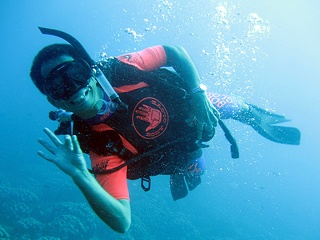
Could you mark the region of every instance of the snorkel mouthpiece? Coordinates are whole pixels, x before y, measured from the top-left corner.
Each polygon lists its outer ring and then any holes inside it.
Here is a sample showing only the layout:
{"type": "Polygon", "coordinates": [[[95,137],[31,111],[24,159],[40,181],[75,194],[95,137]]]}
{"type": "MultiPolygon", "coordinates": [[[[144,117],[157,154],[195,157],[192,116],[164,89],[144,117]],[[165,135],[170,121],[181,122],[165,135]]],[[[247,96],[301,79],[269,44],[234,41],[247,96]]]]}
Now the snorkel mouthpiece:
{"type": "Polygon", "coordinates": [[[95,76],[97,80],[111,101],[117,103],[117,111],[126,111],[128,107],[120,99],[118,95],[113,88],[110,83],[95,62],[89,55],[82,45],[81,45],[79,41],[70,35],[62,31],[47,28],[39,27],[40,30],[42,34],[46,34],[56,36],[61,38],[65,40],[70,44],[81,54],[83,59],[93,68],[94,68],[96,72],[95,76]]]}

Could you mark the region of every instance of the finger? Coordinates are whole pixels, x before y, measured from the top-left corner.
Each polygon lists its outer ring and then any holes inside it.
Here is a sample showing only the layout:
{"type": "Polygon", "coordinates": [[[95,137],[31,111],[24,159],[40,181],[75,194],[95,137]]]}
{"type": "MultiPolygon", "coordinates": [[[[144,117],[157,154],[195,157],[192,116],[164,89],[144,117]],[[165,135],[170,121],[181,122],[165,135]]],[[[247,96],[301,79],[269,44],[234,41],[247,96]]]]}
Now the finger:
{"type": "Polygon", "coordinates": [[[202,138],[203,127],[203,123],[201,123],[199,124],[198,122],[197,127],[197,140],[201,140],[202,138]]]}
{"type": "Polygon", "coordinates": [[[206,115],[206,119],[205,123],[204,128],[210,130],[216,126],[216,119],[211,110],[209,111],[208,111],[206,115]]]}
{"type": "Polygon", "coordinates": [[[217,119],[218,121],[220,118],[220,112],[215,108],[213,108],[213,113],[214,115],[217,119]]]}
{"type": "Polygon", "coordinates": [[[37,154],[41,157],[47,160],[48,161],[53,162],[53,158],[46,154],[41,151],[38,151],[37,154]]]}
{"type": "Polygon", "coordinates": [[[148,122],[149,119],[145,117],[139,116],[135,117],[140,120],[148,122]]]}
{"type": "Polygon", "coordinates": [[[52,141],[56,146],[58,146],[62,144],[60,140],[58,138],[50,129],[46,128],[43,130],[52,141]]]}
{"type": "Polygon", "coordinates": [[[216,126],[217,128],[218,123],[218,119],[220,119],[220,114],[219,112],[215,107],[210,101],[209,99],[209,111],[208,109],[209,115],[209,119],[215,128],[216,126]]]}
{"type": "Polygon", "coordinates": [[[70,135],[66,135],[65,138],[65,145],[68,149],[73,150],[73,145],[70,135]]]}
{"type": "Polygon", "coordinates": [[[79,143],[77,139],[77,136],[75,135],[73,135],[72,138],[73,145],[75,153],[78,154],[82,153],[82,151],[80,147],[79,143]]]}
{"type": "Polygon", "coordinates": [[[203,124],[203,130],[210,131],[214,128],[214,125],[212,124],[203,124]]]}
{"type": "Polygon", "coordinates": [[[43,146],[50,152],[53,154],[55,153],[55,148],[53,147],[48,143],[44,140],[43,139],[39,139],[38,142],[43,146]]]}
{"type": "Polygon", "coordinates": [[[148,113],[140,110],[136,110],[136,114],[137,113],[145,117],[146,115],[147,117],[148,113]]]}
{"type": "Polygon", "coordinates": [[[213,127],[217,127],[219,114],[217,111],[214,107],[211,107],[208,113],[208,118],[211,123],[212,126],[213,124],[213,127]]]}
{"type": "Polygon", "coordinates": [[[211,114],[209,114],[209,117],[211,125],[211,130],[213,127],[217,127],[218,119],[216,116],[217,115],[211,114]]]}
{"type": "Polygon", "coordinates": [[[197,118],[193,115],[191,115],[184,121],[189,124],[195,123],[196,119],[197,118]]]}

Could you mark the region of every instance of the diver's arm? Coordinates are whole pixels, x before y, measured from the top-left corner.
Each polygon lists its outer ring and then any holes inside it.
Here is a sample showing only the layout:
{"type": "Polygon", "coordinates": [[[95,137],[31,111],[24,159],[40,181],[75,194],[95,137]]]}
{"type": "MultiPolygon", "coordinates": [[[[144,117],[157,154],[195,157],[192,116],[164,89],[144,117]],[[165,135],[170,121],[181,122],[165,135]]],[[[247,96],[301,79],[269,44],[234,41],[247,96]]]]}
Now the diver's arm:
{"type": "Polygon", "coordinates": [[[125,199],[118,200],[116,199],[103,189],[93,176],[87,171],[80,171],[72,177],[77,186],[78,186],[86,198],[92,208],[99,217],[108,225],[114,230],[120,233],[125,233],[129,229],[131,222],[131,213],[129,200],[125,199]]]}
{"type": "Polygon", "coordinates": [[[39,150],[38,154],[45,159],[56,164],[62,171],[71,176],[76,185],[77,185],[84,195],[92,208],[101,219],[114,230],[118,232],[123,233],[129,229],[131,222],[131,213],[129,201],[125,199],[119,200],[116,199],[103,189],[93,176],[92,176],[87,169],[85,160],[76,137],[67,135],[63,144],[49,129],[44,129],[45,132],[56,146],[52,146],[44,140],[40,139],[39,141],[52,155],[45,154],[39,150]]]}
{"type": "Polygon", "coordinates": [[[166,53],[167,60],[166,62],[166,66],[168,66],[173,67],[178,74],[186,81],[190,89],[193,89],[199,86],[201,83],[200,77],[197,69],[194,63],[186,51],[183,47],[167,46],[163,46],[164,49],[166,53]]]}
{"type": "MultiPolygon", "coordinates": [[[[184,48],[180,47],[167,46],[163,46],[166,54],[167,60],[165,65],[173,68],[186,82],[190,90],[197,88],[201,83],[200,77],[196,67],[194,63],[184,48]]],[[[196,92],[194,93],[190,93],[191,99],[191,106],[193,114],[197,119],[198,136],[198,140],[202,140],[202,134],[203,126],[210,130],[217,126],[219,116],[219,112],[213,106],[207,96],[205,92],[196,92]]]]}

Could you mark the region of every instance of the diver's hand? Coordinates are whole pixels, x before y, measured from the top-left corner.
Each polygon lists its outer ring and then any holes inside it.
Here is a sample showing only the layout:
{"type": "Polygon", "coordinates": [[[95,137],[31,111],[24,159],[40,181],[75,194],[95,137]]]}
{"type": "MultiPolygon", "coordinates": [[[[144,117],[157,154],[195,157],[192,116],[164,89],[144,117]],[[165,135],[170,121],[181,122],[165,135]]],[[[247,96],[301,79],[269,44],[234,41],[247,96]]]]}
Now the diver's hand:
{"type": "Polygon", "coordinates": [[[78,142],[77,138],[74,134],[73,136],[67,135],[65,137],[65,141],[63,144],[58,137],[47,128],[45,128],[44,131],[48,136],[51,140],[54,146],[50,145],[46,140],[40,139],[37,141],[46,148],[51,154],[46,154],[41,151],[38,152],[38,155],[47,160],[55,164],[64,172],[72,177],[73,177],[80,172],[87,171],[86,163],[81,149],[78,142]]]}
{"type": "Polygon", "coordinates": [[[220,115],[219,113],[212,104],[205,93],[198,92],[191,95],[191,107],[192,121],[196,120],[197,128],[197,140],[202,140],[203,138],[203,131],[205,130],[209,132],[215,130],[213,129],[217,126],[220,115]]]}

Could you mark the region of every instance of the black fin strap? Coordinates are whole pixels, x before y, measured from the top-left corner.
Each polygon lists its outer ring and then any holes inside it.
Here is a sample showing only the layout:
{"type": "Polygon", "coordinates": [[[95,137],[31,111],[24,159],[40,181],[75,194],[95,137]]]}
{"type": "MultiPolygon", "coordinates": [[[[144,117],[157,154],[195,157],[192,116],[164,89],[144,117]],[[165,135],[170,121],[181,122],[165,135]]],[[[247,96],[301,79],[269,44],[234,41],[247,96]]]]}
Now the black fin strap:
{"type": "Polygon", "coordinates": [[[235,159],[239,158],[239,150],[236,141],[232,135],[229,130],[226,126],[222,121],[220,118],[218,123],[224,132],[225,136],[231,145],[230,144],[231,155],[233,159],[235,159]]]}

